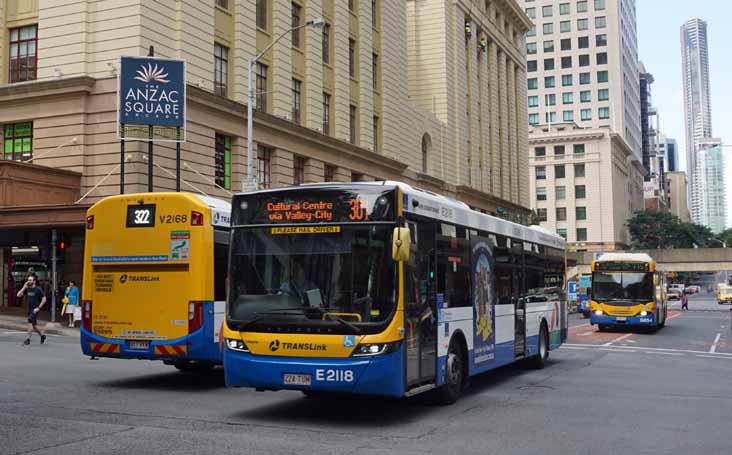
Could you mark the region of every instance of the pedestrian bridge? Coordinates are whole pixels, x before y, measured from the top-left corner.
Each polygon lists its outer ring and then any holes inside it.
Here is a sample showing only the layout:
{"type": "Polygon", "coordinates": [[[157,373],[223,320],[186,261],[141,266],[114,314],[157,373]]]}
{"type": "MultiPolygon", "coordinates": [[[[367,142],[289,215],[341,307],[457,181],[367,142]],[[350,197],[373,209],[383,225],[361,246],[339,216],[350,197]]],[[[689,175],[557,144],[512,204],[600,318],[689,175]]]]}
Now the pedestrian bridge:
{"type": "MultiPolygon", "coordinates": [[[[657,262],[657,270],[667,272],[707,272],[732,271],[732,248],[700,248],[696,249],[665,249],[624,251],[630,253],[644,253],[649,255],[657,262]]],[[[580,253],[568,253],[568,259],[576,261],[578,273],[589,273],[591,263],[594,258],[593,252],[582,252],[580,253]]]]}

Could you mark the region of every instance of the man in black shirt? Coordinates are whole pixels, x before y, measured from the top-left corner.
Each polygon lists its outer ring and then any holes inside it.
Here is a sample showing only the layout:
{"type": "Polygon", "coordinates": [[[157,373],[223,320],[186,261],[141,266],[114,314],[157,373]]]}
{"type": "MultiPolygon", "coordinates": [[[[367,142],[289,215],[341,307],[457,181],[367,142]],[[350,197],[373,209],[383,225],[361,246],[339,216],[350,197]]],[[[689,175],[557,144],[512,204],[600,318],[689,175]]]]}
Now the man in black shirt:
{"type": "Polygon", "coordinates": [[[28,312],[28,336],[23,345],[29,345],[31,336],[34,331],[39,334],[41,344],[45,343],[46,337],[37,327],[37,315],[46,303],[46,298],[42,288],[37,285],[35,274],[31,274],[22,289],[17,293],[17,297],[22,298],[25,294],[28,312]]]}

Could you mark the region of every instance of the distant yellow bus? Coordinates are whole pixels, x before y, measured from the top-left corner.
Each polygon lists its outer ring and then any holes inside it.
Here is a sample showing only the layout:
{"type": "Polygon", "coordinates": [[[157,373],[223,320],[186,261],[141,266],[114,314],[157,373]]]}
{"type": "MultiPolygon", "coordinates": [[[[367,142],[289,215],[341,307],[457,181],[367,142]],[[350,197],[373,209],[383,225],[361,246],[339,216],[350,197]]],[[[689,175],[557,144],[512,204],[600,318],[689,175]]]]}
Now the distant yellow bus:
{"type": "Polygon", "coordinates": [[[732,286],[723,284],[719,284],[717,290],[717,301],[719,305],[730,303],[732,304],[732,286]]]}
{"type": "Polygon", "coordinates": [[[655,262],[648,254],[625,253],[605,253],[592,263],[592,287],[590,307],[590,324],[597,324],[600,332],[611,326],[645,326],[658,329],[665,325],[667,318],[667,305],[665,293],[665,275],[656,270],[655,262]]]}
{"type": "Polygon", "coordinates": [[[224,318],[230,217],[230,204],[213,198],[182,192],[133,194],[109,197],[92,206],[87,212],[82,309],[81,348],[86,356],[160,360],[181,370],[200,370],[222,362],[218,339],[218,332],[224,318]]]}

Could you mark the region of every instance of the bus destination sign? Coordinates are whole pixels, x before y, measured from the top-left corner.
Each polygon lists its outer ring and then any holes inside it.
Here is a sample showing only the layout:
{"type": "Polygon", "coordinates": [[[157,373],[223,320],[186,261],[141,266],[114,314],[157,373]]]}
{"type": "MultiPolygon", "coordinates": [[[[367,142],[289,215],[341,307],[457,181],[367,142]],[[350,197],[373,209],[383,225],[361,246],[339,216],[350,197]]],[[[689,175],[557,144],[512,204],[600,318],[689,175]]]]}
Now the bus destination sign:
{"type": "Polygon", "coordinates": [[[605,262],[595,262],[595,271],[606,272],[646,272],[650,270],[649,264],[645,262],[634,262],[612,261],[605,262]]]}

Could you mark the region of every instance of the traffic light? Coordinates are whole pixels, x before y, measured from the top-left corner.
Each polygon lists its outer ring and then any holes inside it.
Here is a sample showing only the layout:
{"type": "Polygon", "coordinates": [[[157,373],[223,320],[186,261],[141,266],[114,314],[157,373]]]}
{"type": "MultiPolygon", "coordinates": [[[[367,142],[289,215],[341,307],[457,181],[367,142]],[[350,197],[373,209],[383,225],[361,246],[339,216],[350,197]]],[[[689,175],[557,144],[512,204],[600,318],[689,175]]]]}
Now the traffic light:
{"type": "Polygon", "coordinates": [[[59,235],[56,241],[55,248],[56,258],[57,262],[64,262],[65,258],[65,253],[68,246],[68,242],[64,235],[59,235]]]}

